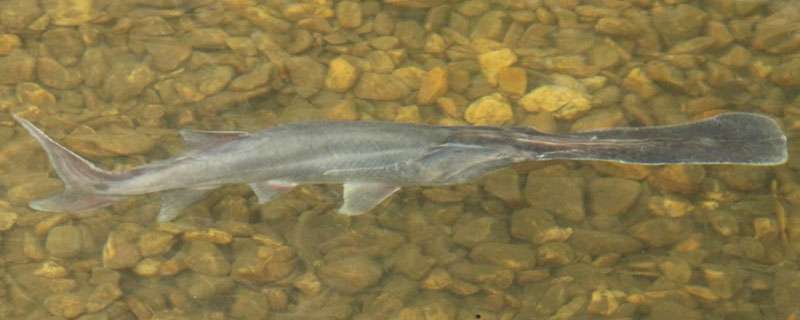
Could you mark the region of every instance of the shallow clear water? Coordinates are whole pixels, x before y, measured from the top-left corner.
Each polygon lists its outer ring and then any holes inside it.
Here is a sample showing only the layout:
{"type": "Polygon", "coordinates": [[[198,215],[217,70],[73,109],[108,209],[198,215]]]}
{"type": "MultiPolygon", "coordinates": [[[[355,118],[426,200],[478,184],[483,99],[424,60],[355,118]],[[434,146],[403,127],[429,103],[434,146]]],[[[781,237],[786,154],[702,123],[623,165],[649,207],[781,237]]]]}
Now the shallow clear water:
{"type": "Polygon", "coordinates": [[[797,24],[800,6],[782,1],[492,1],[396,0],[374,1],[264,1],[230,0],[43,1],[9,0],[0,2],[0,210],[0,318],[161,319],[693,319],[796,319],[800,314],[800,272],[796,253],[800,250],[800,185],[792,140],[799,123],[800,49],[797,24]],[[254,131],[287,122],[313,120],[376,120],[453,125],[532,126],[546,132],[574,132],[613,127],[675,124],[708,117],[724,111],[759,112],[779,120],[790,140],[790,160],[781,166],[644,166],[572,161],[529,162],[496,172],[471,183],[449,187],[406,188],[364,216],[348,217],[333,213],[341,200],[341,186],[304,185],[262,206],[245,185],[218,189],[171,223],[155,223],[160,201],[157,195],[133,197],[110,207],[86,213],[50,214],[27,209],[27,202],[62,189],[41,149],[8,115],[20,114],[75,152],[108,169],[123,170],[178,154],[184,149],[176,131],[181,128],[254,131]]]}

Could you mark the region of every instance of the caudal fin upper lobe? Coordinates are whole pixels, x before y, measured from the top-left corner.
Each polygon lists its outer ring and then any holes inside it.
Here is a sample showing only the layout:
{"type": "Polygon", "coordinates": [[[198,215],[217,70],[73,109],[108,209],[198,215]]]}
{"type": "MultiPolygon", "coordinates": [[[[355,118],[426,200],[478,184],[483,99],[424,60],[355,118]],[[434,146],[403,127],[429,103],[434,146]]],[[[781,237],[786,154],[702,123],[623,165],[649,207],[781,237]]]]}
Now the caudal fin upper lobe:
{"type": "Polygon", "coordinates": [[[120,199],[120,196],[98,194],[98,190],[105,189],[116,180],[123,178],[122,174],[112,173],[97,167],[95,165],[59,144],[49,137],[41,130],[28,121],[16,115],[11,116],[40,144],[46,153],[56,173],[63,182],[65,186],[63,193],[43,199],[33,201],[29,204],[32,209],[51,212],[68,212],[83,211],[107,206],[120,199]]]}

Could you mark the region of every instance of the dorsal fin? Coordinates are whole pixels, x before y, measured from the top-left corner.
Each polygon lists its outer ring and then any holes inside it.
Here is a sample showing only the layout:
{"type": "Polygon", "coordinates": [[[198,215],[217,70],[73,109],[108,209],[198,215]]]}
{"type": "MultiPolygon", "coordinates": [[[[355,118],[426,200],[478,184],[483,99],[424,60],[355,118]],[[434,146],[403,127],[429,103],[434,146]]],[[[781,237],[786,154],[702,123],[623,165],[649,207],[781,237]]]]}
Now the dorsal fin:
{"type": "Polygon", "coordinates": [[[181,129],[179,132],[187,148],[192,150],[205,149],[216,146],[220,144],[232,141],[240,138],[247,137],[250,133],[239,131],[207,131],[199,130],[181,129]]]}

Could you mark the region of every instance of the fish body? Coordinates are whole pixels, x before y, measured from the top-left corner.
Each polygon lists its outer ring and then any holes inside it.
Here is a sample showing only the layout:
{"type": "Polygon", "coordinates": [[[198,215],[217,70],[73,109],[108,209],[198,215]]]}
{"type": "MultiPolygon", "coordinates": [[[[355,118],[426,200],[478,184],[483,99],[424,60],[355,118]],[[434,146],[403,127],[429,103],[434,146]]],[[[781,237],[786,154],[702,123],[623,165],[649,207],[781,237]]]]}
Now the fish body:
{"type": "Polygon", "coordinates": [[[772,165],[786,162],[786,139],[775,121],[765,116],[747,113],[728,113],[697,122],[668,126],[625,128],[557,135],[547,134],[528,128],[457,126],[453,127],[379,122],[313,122],[282,125],[255,133],[231,131],[180,131],[189,150],[183,155],[150,163],[125,172],[112,172],[101,169],[57,143],[27,120],[13,116],[42,146],[57,174],[66,185],[62,194],[31,202],[32,209],[44,211],[82,211],[106,206],[127,196],[161,192],[162,206],[158,220],[171,221],[186,207],[200,199],[209,191],[227,184],[245,183],[250,185],[262,204],[300,184],[339,183],[344,185],[344,201],[338,212],[354,216],[367,211],[404,186],[450,185],[469,181],[499,168],[525,161],[562,159],[608,161],[643,164],[725,164],[772,165]]]}

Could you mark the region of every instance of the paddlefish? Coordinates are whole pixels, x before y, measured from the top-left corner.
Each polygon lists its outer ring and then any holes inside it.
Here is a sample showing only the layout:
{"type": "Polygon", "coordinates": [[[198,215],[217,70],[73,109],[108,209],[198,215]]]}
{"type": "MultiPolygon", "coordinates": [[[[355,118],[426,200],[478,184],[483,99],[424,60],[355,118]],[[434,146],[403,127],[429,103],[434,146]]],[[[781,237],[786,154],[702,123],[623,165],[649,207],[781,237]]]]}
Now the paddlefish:
{"type": "Polygon", "coordinates": [[[160,192],[161,206],[158,221],[172,221],[188,206],[203,198],[210,191],[226,184],[249,184],[261,205],[301,184],[343,184],[343,202],[337,211],[346,215],[359,215],[375,207],[404,186],[438,186],[465,183],[494,170],[520,162],[550,160],[593,160],[646,165],[681,164],[714,164],[777,165],[787,161],[787,140],[777,123],[769,117],[750,113],[731,112],[691,123],[662,126],[617,128],[577,133],[549,134],[525,127],[451,126],[378,122],[310,122],[279,125],[259,132],[179,130],[188,151],[178,156],[149,163],[126,171],[114,172],[100,168],[56,142],[27,120],[16,115],[12,116],[44,149],[56,174],[64,183],[63,193],[30,202],[31,209],[50,212],[79,212],[107,206],[128,196],[160,192]]]}

